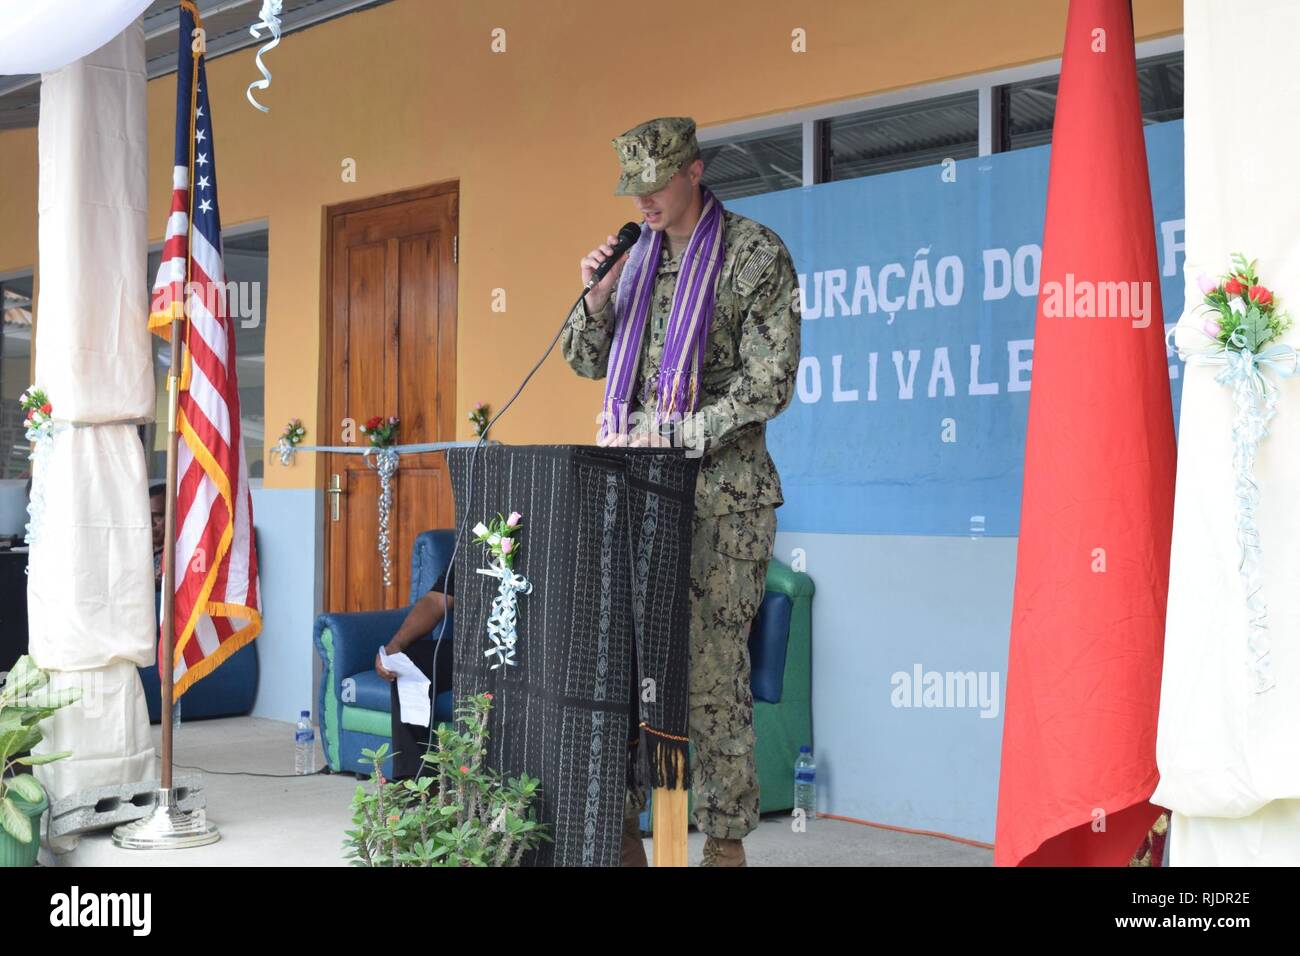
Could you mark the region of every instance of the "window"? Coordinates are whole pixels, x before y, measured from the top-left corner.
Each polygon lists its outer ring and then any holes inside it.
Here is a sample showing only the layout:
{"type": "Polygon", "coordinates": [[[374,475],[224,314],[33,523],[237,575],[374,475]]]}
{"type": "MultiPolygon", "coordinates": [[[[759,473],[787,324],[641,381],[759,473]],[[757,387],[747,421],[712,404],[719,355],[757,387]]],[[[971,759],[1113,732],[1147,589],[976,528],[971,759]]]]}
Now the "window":
{"type": "Polygon", "coordinates": [[[838,181],[939,163],[948,158],[957,159],[976,157],[979,152],[979,94],[973,90],[966,93],[829,118],[822,140],[826,145],[823,181],[838,181]]]}
{"type": "MultiPolygon", "coordinates": [[[[704,182],[723,200],[777,191],[796,186],[851,179],[1050,143],[1059,81],[1058,61],[1004,69],[980,75],[944,81],[911,90],[892,91],[850,102],[813,107],[768,120],[743,120],[701,131],[704,182]]],[[[1183,114],[1183,57],[1181,36],[1138,43],[1137,73],[1144,123],[1151,124],[1180,119],[1183,114]]]]}
{"type": "MultiPolygon", "coordinates": [[[[251,478],[263,476],[265,442],[264,401],[265,344],[269,235],[265,226],[250,230],[238,228],[223,231],[223,256],[228,286],[228,310],[233,317],[235,333],[242,434],[251,478]]],[[[170,344],[161,337],[152,336],[157,399],[154,425],[145,427],[143,437],[149,460],[150,479],[163,479],[166,464],[168,405],[166,378],[170,363],[170,344]]],[[[157,273],[161,253],[155,250],[148,257],[148,276],[151,289],[157,273]]]]}
{"type": "Polygon", "coordinates": [[[3,311],[3,333],[0,337],[0,446],[3,456],[0,462],[0,479],[25,478],[30,475],[29,444],[25,436],[24,413],[19,404],[20,397],[31,383],[32,375],[31,365],[33,320],[33,279],[31,271],[12,278],[0,280],[0,307],[3,311]]]}
{"type": "MultiPolygon", "coordinates": [[[[1057,75],[1047,78],[1010,84],[999,89],[1000,115],[1000,150],[1011,150],[1050,143],[1059,82],[1057,75]]],[[[1137,65],[1139,93],[1144,122],[1148,124],[1180,119],[1183,114],[1183,57],[1182,52],[1139,60],[1137,65]]]]}
{"type": "Polygon", "coordinates": [[[704,182],[722,201],[803,186],[802,129],[798,124],[773,130],[712,141],[701,145],[701,157],[704,162],[704,182]]]}

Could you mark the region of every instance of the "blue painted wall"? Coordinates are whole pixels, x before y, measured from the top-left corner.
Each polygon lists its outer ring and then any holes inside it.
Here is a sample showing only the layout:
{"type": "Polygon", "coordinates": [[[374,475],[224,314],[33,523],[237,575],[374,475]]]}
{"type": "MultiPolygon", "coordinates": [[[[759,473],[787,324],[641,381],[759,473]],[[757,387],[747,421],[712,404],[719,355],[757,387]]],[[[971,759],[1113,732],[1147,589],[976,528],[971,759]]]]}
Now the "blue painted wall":
{"type": "Polygon", "coordinates": [[[295,723],[301,710],[308,709],[315,715],[315,680],[318,673],[312,641],[312,628],[323,597],[323,544],[320,540],[321,491],[310,489],[252,489],[254,521],[258,532],[260,581],[263,599],[263,632],[257,639],[260,669],[259,687],[252,715],[295,723]]]}
{"type": "Polygon", "coordinates": [[[780,532],[774,555],[787,563],[802,561],[818,586],[813,605],[813,665],[814,735],[819,810],[876,822],[937,831],[993,842],[1005,682],[1017,539],[1001,537],[846,535],[780,532]],[[945,674],[943,694],[926,693],[926,674],[945,674]],[[911,686],[917,667],[923,676],[918,689],[911,686]],[[950,694],[945,675],[955,675],[950,694]],[[959,694],[955,676],[964,674],[959,694]]]}

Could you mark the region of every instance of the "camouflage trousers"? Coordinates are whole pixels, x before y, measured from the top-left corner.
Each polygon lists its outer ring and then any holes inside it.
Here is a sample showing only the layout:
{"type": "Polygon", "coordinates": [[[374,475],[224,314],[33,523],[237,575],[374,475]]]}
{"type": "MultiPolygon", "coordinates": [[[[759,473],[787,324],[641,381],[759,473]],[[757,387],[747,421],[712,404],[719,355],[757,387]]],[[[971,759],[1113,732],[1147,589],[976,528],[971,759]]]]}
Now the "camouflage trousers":
{"type": "MultiPolygon", "coordinates": [[[[696,516],[692,531],[689,735],[692,746],[691,770],[694,820],[699,830],[718,839],[740,839],[756,828],[759,818],[759,795],[754,752],[753,702],[748,641],[750,627],[764,595],[767,564],[775,532],[775,510],[766,507],[722,516],[696,516]]],[[[646,806],[646,787],[629,788],[624,816],[637,816],[646,806]]]]}

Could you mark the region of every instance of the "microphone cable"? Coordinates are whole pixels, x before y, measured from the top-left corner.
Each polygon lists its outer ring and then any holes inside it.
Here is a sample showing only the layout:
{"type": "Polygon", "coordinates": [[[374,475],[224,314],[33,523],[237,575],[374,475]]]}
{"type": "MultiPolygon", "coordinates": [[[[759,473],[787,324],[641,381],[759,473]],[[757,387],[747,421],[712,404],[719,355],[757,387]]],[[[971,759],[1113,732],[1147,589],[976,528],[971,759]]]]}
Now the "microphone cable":
{"type": "MultiPolygon", "coordinates": [[[[448,566],[449,573],[454,571],[454,564],[471,511],[474,488],[473,479],[475,464],[478,452],[485,442],[492,427],[513,404],[552,352],[570,321],[571,316],[590,289],[591,284],[585,286],[566,314],[564,320],[541,356],[528,372],[505,404],[491,417],[471,451],[467,472],[465,512],[461,517],[448,566]]],[[[436,683],[438,656],[441,650],[449,608],[444,591],[444,612],[437,631],[432,669],[433,679],[436,683]]],[[[425,754],[432,752],[435,737],[437,690],[435,685],[431,707],[429,730],[425,754]]],[[[453,727],[455,722],[454,671],[453,666],[453,727]]]]}

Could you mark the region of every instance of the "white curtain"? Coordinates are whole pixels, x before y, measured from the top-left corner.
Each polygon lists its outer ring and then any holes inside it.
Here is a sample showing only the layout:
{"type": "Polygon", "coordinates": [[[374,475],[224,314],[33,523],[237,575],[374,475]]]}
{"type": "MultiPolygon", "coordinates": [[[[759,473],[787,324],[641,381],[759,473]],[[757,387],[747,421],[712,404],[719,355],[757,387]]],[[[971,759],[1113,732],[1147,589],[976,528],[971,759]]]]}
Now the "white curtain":
{"type": "MultiPolygon", "coordinates": [[[[1281,382],[1280,410],[1262,444],[1256,472],[1261,491],[1262,593],[1267,607],[1276,687],[1260,696],[1248,686],[1244,592],[1238,569],[1231,435],[1234,408],[1230,390],[1214,381],[1214,369],[1189,364],[1184,371],[1170,585],[1157,752],[1161,781],[1151,801],[1172,810],[1171,862],[1177,865],[1300,863],[1300,376],[1281,382]]],[[[1300,47],[1300,5],[1292,0],[1185,0],[1186,304],[1176,340],[1196,348],[1206,341],[1186,330],[1204,322],[1196,275],[1227,272],[1233,252],[1257,259],[1262,283],[1275,291],[1282,306],[1300,322],[1300,180],[1293,169],[1300,142],[1294,107],[1300,99],[1296,52],[1300,47]]],[[[1300,347],[1300,331],[1292,328],[1281,341],[1300,347]]]]}
{"type": "Polygon", "coordinates": [[[39,73],[60,68],[91,53],[118,35],[148,7],[150,0],[5,0],[0,18],[0,75],[39,73]]]}
{"type": "Polygon", "coordinates": [[[42,77],[39,131],[39,261],[41,276],[36,338],[36,384],[46,391],[57,427],[52,453],[34,477],[44,486],[45,510],[30,556],[28,586],[30,653],[56,686],[81,686],[84,700],[48,721],[42,752],[71,750],[73,757],[37,769],[53,800],[90,787],[143,780],[154,776],[155,756],[137,666],[154,662],[156,637],[150,519],[145,458],[135,423],[152,419],[154,392],[148,331],[146,83],[143,28],[139,20],[89,56],[42,77]]]}

